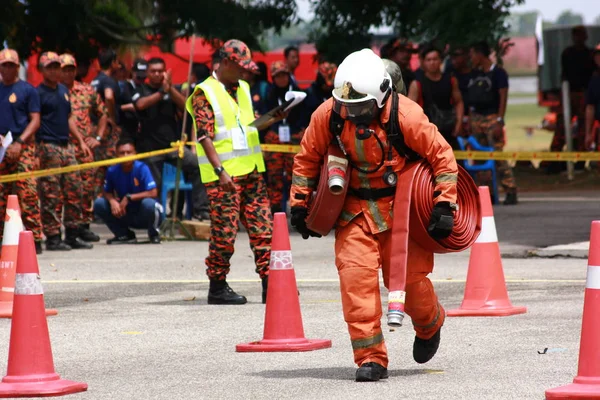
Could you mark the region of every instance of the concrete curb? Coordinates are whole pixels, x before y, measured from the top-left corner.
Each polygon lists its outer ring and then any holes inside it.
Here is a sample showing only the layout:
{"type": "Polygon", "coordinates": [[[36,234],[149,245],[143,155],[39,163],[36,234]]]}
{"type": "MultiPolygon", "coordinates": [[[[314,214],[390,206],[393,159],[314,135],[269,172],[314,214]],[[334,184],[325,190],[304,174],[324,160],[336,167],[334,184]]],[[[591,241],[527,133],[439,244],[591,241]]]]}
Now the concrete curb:
{"type": "Polygon", "coordinates": [[[528,253],[528,257],[552,258],[555,257],[567,257],[572,258],[587,259],[588,255],[590,241],[582,242],[552,246],[530,250],[528,253]]]}

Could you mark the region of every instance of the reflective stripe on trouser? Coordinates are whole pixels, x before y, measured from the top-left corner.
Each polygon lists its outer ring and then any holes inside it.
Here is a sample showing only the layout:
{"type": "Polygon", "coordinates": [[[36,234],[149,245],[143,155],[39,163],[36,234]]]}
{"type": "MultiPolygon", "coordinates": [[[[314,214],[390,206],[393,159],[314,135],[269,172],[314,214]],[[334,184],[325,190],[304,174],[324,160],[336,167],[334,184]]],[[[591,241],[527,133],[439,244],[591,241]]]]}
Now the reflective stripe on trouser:
{"type": "Polygon", "coordinates": [[[225,279],[230,270],[230,259],[233,254],[235,241],[240,221],[248,232],[251,248],[253,252],[256,266],[256,272],[262,277],[268,275],[270,258],[272,231],[272,219],[270,207],[262,174],[255,170],[250,174],[233,178],[237,189],[235,193],[223,190],[217,181],[206,184],[207,192],[210,203],[211,233],[209,248],[209,254],[205,261],[207,268],[207,276],[212,279],[225,279]]]}
{"type": "MultiPolygon", "coordinates": [[[[4,230],[4,220],[7,202],[9,193],[18,195],[22,221],[25,229],[32,231],[35,241],[42,241],[42,226],[38,193],[36,179],[26,179],[13,182],[4,183],[0,184],[0,242],[1,244],[4,230]]],[[[28,142],[22,145],[22,150],[18,160],[15,162],[9,163],[5,158],[0,165],[0,176],[15,173],[27,172],[36,170],[37,160],[35,143],[28,142]]]]}
{"type": "MultiPolygon", "coordinates": [[[[503,151],[505,143],[504,133],[502,125],[497,120],[498,114],[483,115],[472,113],[470,117],[472,133],[481,145],[492,147],[496,151],[503,151]]],[[[506,160],[496,160],[495,162],[498,178],[504,190],[514,190],[517,188],[512,168],[506,160]]],[[[477,175],[477,182],[480,186],[491,182],[491,174],[488,172],[479,172],[477,175]]]]}
{"type": "MultiPolygon", "coordinates": [[[[84,224],[90,224],[93,220],[93,204],[95,197],[97,188],[96,184],[97,184],[96,180],[97,168],[91,168],[80,171],[81,187],[81,202],[82,206],[81,223],[84,224]]],[[[78,147],[76,154],[77,161],[81,164],[85,162],[83,153],[78,147]]]]}
{"type": "MultiPolygon", "coordinates": [[[[353,348],[355,363],[359,366],[366,362],[375,362],[387,367],[388,363],[387,351],[381,328],[382,307],[379,286],[379,268],[383,268],[384,284],[388,287],[389,267],[389,255],[392,248],[391,229],[378,234],[371,234],[363,213],[345,226],[337,229],[335,246],[336,264],[339,273],[341,294],[345,321],[347,322],[353,348]]],[[[424,339],[431,338],[443,324],[445,319],[445,312],[439,303],[432,285],[427,276],[433,269],[433,253],[425,250],[411,240],[409,246],[405,310],[412,320],[416,335],[424,339]]]]}
{"type": "MultiPolygon", "coordinates": [[[[58,235],[63,221],[66,228],[76,228],[81,220],[81,181],[79,172],[74,172],[38,178],[38,182],[43,230],[46,237],[58,235]],[[64,219],[63,216],[63,205],[64,207],[64,219]]],[[[77,164],[75,156],[74,147],[70,144],[66,147],[48,143],[42,143],[37,145],[40,162],[40,169],[58,168],[77,164]]]]}

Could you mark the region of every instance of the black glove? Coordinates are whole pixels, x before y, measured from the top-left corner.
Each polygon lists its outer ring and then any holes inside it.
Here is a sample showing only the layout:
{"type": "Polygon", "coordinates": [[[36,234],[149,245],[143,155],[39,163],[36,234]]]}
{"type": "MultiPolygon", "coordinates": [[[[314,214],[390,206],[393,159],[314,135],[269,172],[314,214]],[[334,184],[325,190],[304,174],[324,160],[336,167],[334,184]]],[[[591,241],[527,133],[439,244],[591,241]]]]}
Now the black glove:
{"type": "Polygon", "coordinates": [[[298,206],[291,208],[291,225],[302,235],[303,239],[307,239],[310,237],[315,237],[319,238],[323,236],[307,228],[306,221],[305,221],[308,213],[307,208],[298,206]]]}
{"type": "Polygon", "coordinates": [[[449,202],[440,202],[435,204],[433,208],[429,224],[427,230],[430,236],[435,239],[444,239],[451,235],[454,224],[454,216],[451,208],[449,202]]]}

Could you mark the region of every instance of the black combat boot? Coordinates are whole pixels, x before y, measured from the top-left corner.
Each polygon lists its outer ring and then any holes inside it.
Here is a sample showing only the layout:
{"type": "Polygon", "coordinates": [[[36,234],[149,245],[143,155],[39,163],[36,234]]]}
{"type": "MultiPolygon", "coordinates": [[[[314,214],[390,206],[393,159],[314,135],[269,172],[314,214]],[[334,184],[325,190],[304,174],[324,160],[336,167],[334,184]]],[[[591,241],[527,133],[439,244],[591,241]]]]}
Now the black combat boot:
{"type": "Polygon", "coordinates": [[[61,234],[59,233],[58,235],[48,236],[46,242],[46,250],[49,251],[67,251],[71,250],[71,247],[67,244],[61,240],[61,234]]]}
{"type": "Polygon", "coordinates": [[[84,242],[79,236],[80,232],[80,228],[66,228],[65,243],[69,245],[72,249],[92,249],[94,245],[84,242]]]}
{"type": "Polygon", "coordinates": [[[80,225],[79,238],[86,242],[98,242],[100,241],[100,237],[95,233],[90,230],[90,224],[84,224],[80,225]]]}
{"type": "Polygon", "coordinates": [[[516,190],[514,190],[506,193],[506,195],[505,199],[503,203],[505,205],[514,205],[518,204],[518,201],[517,194],[516,190]]]}
{"type": "Polygon", "coordinates": [[[42,243],[41,241],[35,241],[36,256],[37,255],[43,254],[42,243]]]}
{"type": "Polygon", "coordinates": [[[232,304],[239,305],[248,303],[246,297],[239,295],[232,290],[227,283],[226,280],[212,280],[211,278],[210,283],[208,297],[208,304],[221,305],[228,304],[232,304]]]}
{"type": "Polygon", "coordinates": [[[433,358],[439,348],[441,327],[431,338],[426,340],[419,338],[415,336],[415,340],[413,346],[413,357],[416,362],[422,364],[427,362],[433,358]]]}
{"type": "Polygon", "coordinates": [[[389,377],[388,370],[380,364],[373,362],[368,362],[363,364],[357,369],[356,374],[356,381],[361,382],[378,381],[381,379],[385,379],[389,377]]]}
{"type": "Polygon", "coordinates": [[[268,281],[269,277],[268,276],[264,276],[266,277],[262,278],[262,303],[265,304],[266,304],[267,295],[268,287],[268,281]]]}

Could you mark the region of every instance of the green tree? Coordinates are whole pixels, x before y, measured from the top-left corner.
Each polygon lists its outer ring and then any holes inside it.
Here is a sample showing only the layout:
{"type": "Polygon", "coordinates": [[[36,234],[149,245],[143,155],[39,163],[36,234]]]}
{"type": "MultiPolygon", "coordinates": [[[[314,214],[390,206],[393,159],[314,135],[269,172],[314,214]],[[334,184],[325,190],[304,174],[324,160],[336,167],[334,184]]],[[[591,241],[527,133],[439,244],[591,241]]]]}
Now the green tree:
{"type": "Polygon", "coordinates": [[[507,20],[510,26],[510,34],[514,36],[520,37],[527,36],[533,36],[535,33],[535,28],[537,20],[538,15],[538,11],[530,11],[532,12],[518,13],[511,13],[510,17],[507,20]]]}
{"type": "Polygon", "coordinates": [[[367,2],[354,2],[343,0],[310,0],[320,28],[312,32],[311,37],[314,41],[318,50],[323,56],[336,62],[341,61],[348,53],[368,46],[372,38],[369,30],[374,27],[390,26],[396,35],[422,42],[427,41],[450,45],[467,44],[475,41],[486,40],[490,43],[499,43],[509,30],[505,22],[512,6],[523,3],[525,0],[480,0],[476,2],[472,0],[371,0],[367,2]]]}
{"type": "Polygon", "coordinates": [[[594,23],[596,25],[600,25],[600,15],[599,15],[595,18],[594,23]]]}
{"type": "Polygon", "coordinates": [[[262,37],[266,32],[278,32],[295,21],[296,5],[294,0],[246,0],[242,1],[220,0],[210,0],[210,5],[192,0],[4,0],[0,15],[0,40],[4,39],[24,57],[35,51],[50,50],[60,52],[71,51],[81,59],[94,59],[100,47],[139,46],[154,44],[169,52],[175,39],[196,34],[208,40],[237,38],[246,42],[253,48],[259,48],[262,37]]]}
{"type": "Polygon", "coordinates": [[[569,10],[565,10],[558,16],[556,21],[556,25],[579,25],[584,23],[584,20],[582,15],[580,14],[576,14],[569,10]]]}

